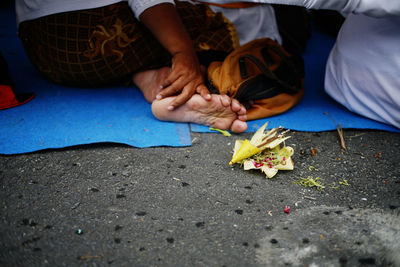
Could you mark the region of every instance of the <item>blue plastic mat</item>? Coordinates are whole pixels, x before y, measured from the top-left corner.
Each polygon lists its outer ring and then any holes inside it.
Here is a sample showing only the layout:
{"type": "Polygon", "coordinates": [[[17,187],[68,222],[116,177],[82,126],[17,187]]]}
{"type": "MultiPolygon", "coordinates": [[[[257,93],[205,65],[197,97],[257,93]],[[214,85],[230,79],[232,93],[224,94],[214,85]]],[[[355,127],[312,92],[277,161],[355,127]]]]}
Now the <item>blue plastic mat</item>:
{"type": "MultiPolygon", "coordinates": [[[[297,106],[285,113],[265,119],[252,121],[248,123],[249,127],[247,132],[254,132],[266,122],[269,121],[269,128],[280,126],[290,129],[300,131],[311,131],[315,132],[332,130],[337,129],[332,119],[343,128],[366,129],[384,130],[394,132],[400,132],[400,130],[396,128],[358,115],[348,110],[343,106],[335,101],[326,94],[324,90],[324,80],[325,66],[329,53],[335,42],[335,38],[320,32],[314,29],[312,37],[307,46],[307,50],[303,55],[305,63],[305,94],[303,99],[297,106]]],[[[191,124],[191,130],[195,132],[210,132],[209,128],[195,124],[191,124]]]]}
{"type": "MultiPolygon", "coordinates": [[[[98,89],[86,89],[66,87],[56,85],[44,79],[31,64],[24,53],[21,43],[16,34],[15,15],[13,9],[0,9],[0,50],[8,62],[11,74],[16,84],[16,93],[32,92],[36,95],[34,99],[21,106],[5,110],[0,110],[0,154],[9,154],[26,153],[51,148],[60,148],[77,145],[104,142],[122,143],[137,147],[166,146],[186,146],[191,145],[189,124],[162,122],[155,119],[151,113],[150,105],[146,102],[137,88],[117,87],[98,89]]],[[[323,84],[325,63],[330,50],[334,42],[333,38],[315,31],[304,56],[306,66],[305,97],[298,106],[281,115],[266,119],[249,122],[249,131],[254,132],[268,120],[270,127],[282,126],[296,131],[323,131],[337,129],[332,121],[325,113],[329,114],[334,120],[344,128],[373,129],[400,132],[396,128],[362,117],[350,112],[342,106],[331,99],[323,90],[323,84]]],[[[191,124],[191,130],[195,132],[210,132],[209,128],[199,125],[191,124]]]]}
{"type": "Polygon", "coordinates": [[[52,148],[60,148],[77,145],[104,142],[122,143],[137,147],[166,146],[190,146],[191,142],[189,125],[185,123],[174,123],[158,121],[151,113],[151,105],[147,103],[138,89],[134,87],[114,87],[98,89],[88,89],[65,87],[54,84],[44,79],[28,60],[25,54],[21,43],[16,34],[15,17],[12,9],[0,9],[0,50],[8,63],[11,75],[16,84],[16,93],[31,92],[35,93],[35,98],[24,105],[0,111],[0,154],[10,154],[23,153],[52,148]]]}

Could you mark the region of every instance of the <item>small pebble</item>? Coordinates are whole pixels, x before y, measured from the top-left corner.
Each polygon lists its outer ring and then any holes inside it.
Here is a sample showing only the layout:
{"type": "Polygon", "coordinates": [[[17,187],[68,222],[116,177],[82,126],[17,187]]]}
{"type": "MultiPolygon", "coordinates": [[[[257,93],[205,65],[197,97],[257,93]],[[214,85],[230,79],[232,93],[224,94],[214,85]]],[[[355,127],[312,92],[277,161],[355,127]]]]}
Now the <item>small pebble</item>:
{"type": "Polygon", "coordinates": [[[288,214],[290,213],[290,206],[286,206],[284,209],[284,212],[288,214]]]}
{"type": "Polygon", "coordinates": [[[243,211],[244,210],[239,209],[235,210],[236,213],[240,215],[244,214],[243,213],[243,211]]]}
{"type": "Polygon", "coordinates": [[[74,204],[71,208],[71,210],[73,210],[77,208],[80,204],[80,202],[78,202],[74,204]]]}
{"type": "Polygon", "coordinates": [[[198,222],[194,225],[196,225],[196,227],[204,227],[205,223],[206,222],[198,222]]]}

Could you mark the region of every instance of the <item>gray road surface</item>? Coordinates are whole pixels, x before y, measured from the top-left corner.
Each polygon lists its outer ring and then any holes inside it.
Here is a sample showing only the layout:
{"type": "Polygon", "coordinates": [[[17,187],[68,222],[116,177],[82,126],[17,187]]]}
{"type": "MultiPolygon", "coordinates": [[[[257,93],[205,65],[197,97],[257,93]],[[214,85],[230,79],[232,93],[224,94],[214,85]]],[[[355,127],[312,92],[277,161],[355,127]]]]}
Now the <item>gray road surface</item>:
{"type": "Polygon", "coordinates": [[[194,146],[181,148],[162,147],[139,149],[117,144],[99,144],[11,156],[0,156],[1,209],[0,232],[0,266],[317,266],[400,266],[400,167],[399,163],[400,135],[386,132],[345,130],[346,152],[341,149],[336,131],[317,133],[293,132],[287,143],[295,149],[293,171],[279,172],[273,179],[268,179],[259,171],[245,171],[238,166],[228,166],[235,140],[249,138],[251,133],[226,137],[218,133],[193,134],[194,146]],[[326,188],[320,191],[293,183],[309,176],[320,178],[326,188]],[[288,204],[291,208],[289,215],[283,211],[288,204]],[[349,185],[338,184],[348,180],[349,185]]]}

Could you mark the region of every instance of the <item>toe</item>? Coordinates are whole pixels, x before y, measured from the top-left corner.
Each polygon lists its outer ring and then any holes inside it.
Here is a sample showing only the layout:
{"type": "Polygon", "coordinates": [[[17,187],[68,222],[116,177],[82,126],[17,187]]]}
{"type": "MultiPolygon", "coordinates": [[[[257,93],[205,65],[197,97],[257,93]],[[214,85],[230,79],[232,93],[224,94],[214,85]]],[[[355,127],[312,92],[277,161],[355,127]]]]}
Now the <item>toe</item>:
{"type": "Polygon", "coordinates": [[[245,121],[243,122],[247,121],[247,115],[245,114],[241,115],[238,115],[238,119],[241,121],[245,121]]]}
{"type": "Polygon", "coordinates": [[[225,95],[221,95],[221,102],[224,107],[227,107],[231,105],[231,100],[229,96],[225,95]]]}
{"type": "Polygon", "coordinates": [[[241,133],[246,131],[248,127],[247,123],[243,121],[239,120],[235,120],[232,124],[230,129],[231,129],[232,132],[237,133],[241,133]]]}
{"type": "Polygon", "coordinates": [[[238,100],[234,99],[232,99],[231,109],[236,113],[240,112],[241,108],[241,105],[238,100]]]}
{"type": "Polygon", "coordinates": [[[247,112],[246,108],[242,105],[240,105],[240,110],[236,113],[239,115],[245,115],[247,112]]]}

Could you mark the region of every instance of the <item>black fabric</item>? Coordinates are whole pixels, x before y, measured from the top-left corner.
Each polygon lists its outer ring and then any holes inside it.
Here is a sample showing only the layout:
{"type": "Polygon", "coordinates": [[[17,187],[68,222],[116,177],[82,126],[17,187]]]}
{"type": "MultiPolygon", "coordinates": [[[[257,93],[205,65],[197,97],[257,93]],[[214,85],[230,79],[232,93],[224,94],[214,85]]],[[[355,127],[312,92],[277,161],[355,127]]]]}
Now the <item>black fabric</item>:
{"type": "Polygon", "coordinates": [[[9,85],[13,88],[14,87],[14,83],[11,78],[9,73],[7,61],[6,61],[1,52],[0,53],[0,84],[3,85],[9,85]]]}
{"type": "MultiPolygon", "coordinates": [[[[295,66],[284,54],[279,51],[277,53],[276,49],[271,49],[279,55],[282,61],[278,68],[274,71],[272,71],[259,59],[253,55],[245,55],[239,58],[239,65],[242,78],[247,75],[246,67],[246,59],[257,66],[261,70],[261,74],[246,81],[239,87],[235,97],[241,103],[254,100],[270,98],[282,93],[295,94],[300,91],[295,89],[302,87],[299,83],[302,77],[298,74],[303,72],[299,69],[304,67],[304,65],[300,66],[295,66]]],[[[266,62],[269,65],[275,64],[272,57],[268,56],[266,62]]],[[[266,49],[262,54],[264,56],[268,54],[267,49],[274,47],[266,47],[266,49]]]]}
{"type": "Polygon", "coordinates": [[[311,18],[310,14],[306,8],[297,6],[272,4],[274,9],[279,32],[282,38],[282,45],[288,52],[300,54],[304,52],[306,48],[307,44],[312,32],[311,27],[311,18]]]}
{"type": "Polygon", "coordinates": [[[284,92],[278,82],[274,80],[269,78],[262,74],[261,74],[243,83],[238,90],[236,96],[235,94],[235,99],[242,103],[255,100],[269,98],[273,97],[279,94],[284,92]]]}
{"type": "Polygon", "coordinates": [[[223,61],[229,53],[225,51],[207,50],[203,50],[205,51],[201,51],[197,52],[197,55],[199,59],[200,64],[206,67],[207,67],[214,61],[223,61]]]}
{"type": "Polygon", "coordinates": [[[295,88],[301,87],[299,77],[304,77],[304,62],[302,58],[302,57],[295,55],[294,54],[289,62],[292,64],[288,64],[288,61],[284,61],[283,63],[279,65],[277,69],[274,72],[277,76],[280,79],[284,81],[292,87],[297,87],[295,88]]]}
{"type": "Polygon", "coordinates": [[[319,30],[327,33],[331,35],[336,37],[345,19],[345,17],[338,12],[333,10],[312,10],[311,13],[313,22],[318,29],[319,30]]]}
{"type": "Polygon", "coordinates": [[[1,99],[0,103],[2,103],[0,107],[0,109],[2,109],[14,107],[25,103],[32,99],[33,99],[34,95],[33,93],[16,93],[15,90],[15,85],[9,73],[8,64],[6,60],[3,56],[1,52],[0,53],[0,85],[7,86],[8,86],[14,95],[16,100],[12,100],[8,103],[4,100],[6,99],[1,99]]]}

